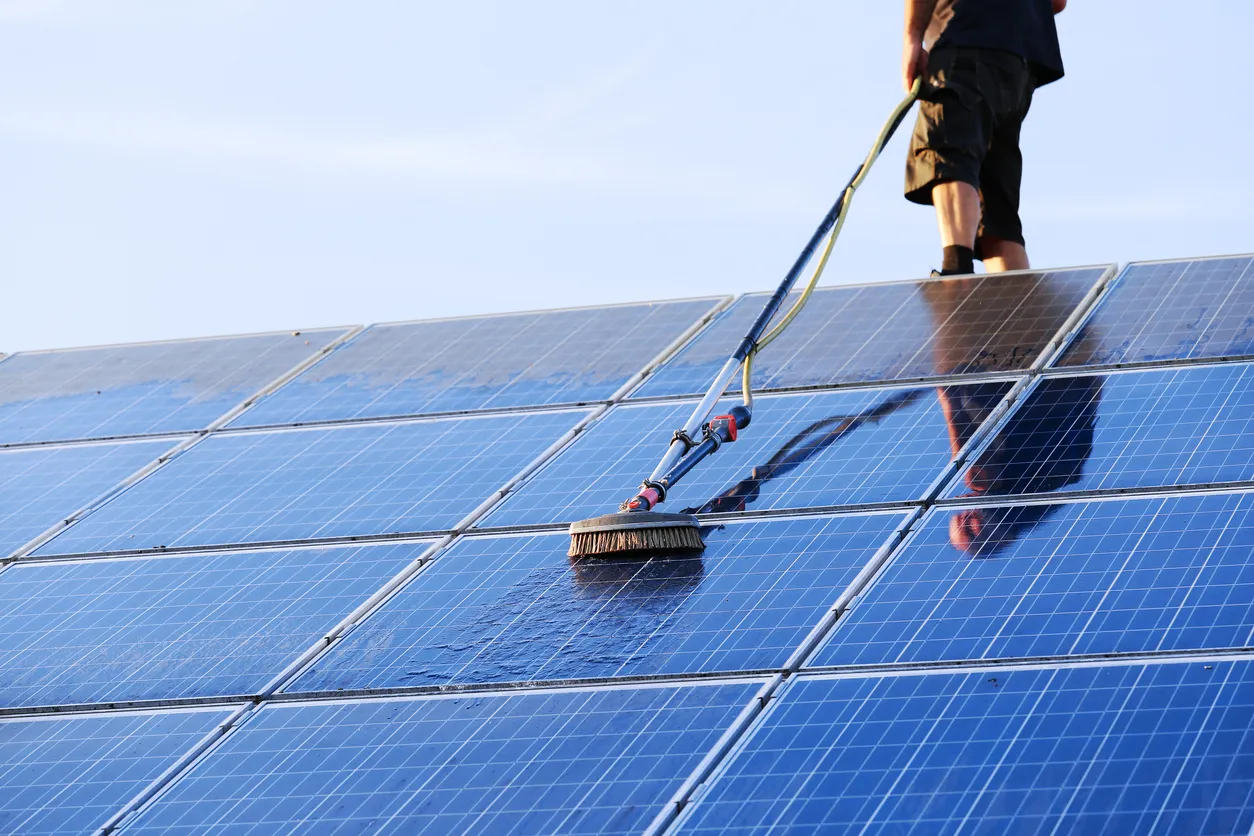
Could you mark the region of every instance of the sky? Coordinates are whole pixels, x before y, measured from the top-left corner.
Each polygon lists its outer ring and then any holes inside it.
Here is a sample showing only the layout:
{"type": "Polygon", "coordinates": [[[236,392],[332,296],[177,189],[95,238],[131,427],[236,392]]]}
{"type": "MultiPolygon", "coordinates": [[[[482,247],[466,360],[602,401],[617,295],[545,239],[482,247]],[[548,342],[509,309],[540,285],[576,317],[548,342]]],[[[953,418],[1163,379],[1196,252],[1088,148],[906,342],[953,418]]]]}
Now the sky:
{"type": "MultiPolygon", "coordinates": [[[[736,293],[775,287],[900,98],[901,2],[838,0],[823,2],[480,2],[272,0],[0,0],[0,352],[736,293]]],[[[1024,131],[1024,224],[1033,265],[1051,267],[1254,251],[1249,44],[1254,6],[1249,0],[1074,0],[1058,20],[1067,77],[1038,91],[1024,131]]],[[[901,130],[859,192],[823,284],[913,278],[940,265],[934,216],[901,198],[907,130],[901,130]]]]}

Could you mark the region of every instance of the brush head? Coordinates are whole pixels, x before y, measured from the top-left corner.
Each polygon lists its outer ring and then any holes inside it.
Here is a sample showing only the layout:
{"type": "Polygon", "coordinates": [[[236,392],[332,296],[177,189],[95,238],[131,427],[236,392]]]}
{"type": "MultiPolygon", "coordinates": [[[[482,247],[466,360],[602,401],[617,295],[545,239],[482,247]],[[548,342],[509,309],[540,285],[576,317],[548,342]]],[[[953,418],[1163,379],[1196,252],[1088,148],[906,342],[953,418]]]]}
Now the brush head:
{"type": "Polygon", "coordinates": [[[571,538],[569,557],[593,557],[637,553],[690,553],[703,551],[704,547],[698,519],[692,515],[655,512],[634,511],[611,514],[571,524],[569,531],[571,538]]]}

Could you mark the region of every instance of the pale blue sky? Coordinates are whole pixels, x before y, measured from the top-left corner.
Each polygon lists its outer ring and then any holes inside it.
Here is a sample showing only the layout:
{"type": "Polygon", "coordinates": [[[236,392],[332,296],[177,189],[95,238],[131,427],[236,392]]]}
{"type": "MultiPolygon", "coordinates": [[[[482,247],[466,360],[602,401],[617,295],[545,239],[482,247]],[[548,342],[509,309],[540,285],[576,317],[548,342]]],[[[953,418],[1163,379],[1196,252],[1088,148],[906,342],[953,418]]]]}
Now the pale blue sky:
{"type": "MultiPolygon", "coordinates": [[[[769,288],[777,282],[900,96],[900,2],[460,2],[454,3],[291,0],[0,0],[0,266],[5,294],[0,343],[4,351],[726,293],[769,288]]],[[[1036,267],[1254,251],[1248,43],[1254,24],[1250,0],[1074,0],[1059,21],[1068,78],[1039,92],[1026,129],[1025,225],[1036,267]]],[[[933,217],[901,198],[904,130],[860,193],[825,283],[923,276],[940,261],[933,217]]]]}

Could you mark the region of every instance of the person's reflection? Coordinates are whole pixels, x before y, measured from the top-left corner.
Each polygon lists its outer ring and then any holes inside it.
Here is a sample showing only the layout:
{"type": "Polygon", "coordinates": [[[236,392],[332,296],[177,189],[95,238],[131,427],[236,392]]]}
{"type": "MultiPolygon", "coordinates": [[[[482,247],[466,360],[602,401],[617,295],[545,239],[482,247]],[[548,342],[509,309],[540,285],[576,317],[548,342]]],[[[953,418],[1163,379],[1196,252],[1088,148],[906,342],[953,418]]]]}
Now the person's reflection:
{"type": "Polygon", "coordinates": [[[682,509],[684,513],[739,512],[758,499],[764,483],[788,473],[822,452],[866,423],[873,423],[917,401],[928,390],[914,389],[893,394],[877,405],[854,415],[836,415],[813,422],[785,442],[766,463],[753,467],[748,477],[708,501],[703,506],[682,509]]]}
{"type": "MultiPolygon", "coordinates": [[[[963,478],[969,491],[963,496],[976,497],[1039,494],[1060,490],[1082,479],[1084,465],[1092,453],[1097,410],[1101,391],[1101,377],[1090,376],[1043,379],[1012,413],[1010,418],[966,468],[963,478]]],[[[949,524],[950,541],[956,548],[974,556],[989,557],[1046,517],[1056,505],[1018,505],[967,509],[955,513],[949,524]]],[[[981,391],[991,383],[971,386],[941,387],[938,391],[955,454],[983,422],[999,398],[981,398],[981,391]]]]}

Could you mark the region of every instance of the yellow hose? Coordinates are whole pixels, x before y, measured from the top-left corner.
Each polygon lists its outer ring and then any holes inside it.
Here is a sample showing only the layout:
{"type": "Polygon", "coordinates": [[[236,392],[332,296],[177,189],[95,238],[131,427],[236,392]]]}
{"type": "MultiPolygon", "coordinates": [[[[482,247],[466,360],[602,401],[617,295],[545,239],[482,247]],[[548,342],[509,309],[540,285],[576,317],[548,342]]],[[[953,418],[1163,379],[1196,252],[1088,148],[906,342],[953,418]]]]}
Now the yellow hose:
{"type": "Polygon", "coordinates": [[[921,86],[921,79],[916,79],[909,93],[896,107],[885,122],[870,151],[853,180],[847,185],[840,211],[811,277],[797,300],[780,321],[758,340],[755,346],[747,355],[742,365],[742,398],[746,407],[752,408],[751,374],[754,355],[780,335],[807,303],[824,271],[848,213],[855,191],[864,181],[900,120],[918,98],[921,86]]]}

